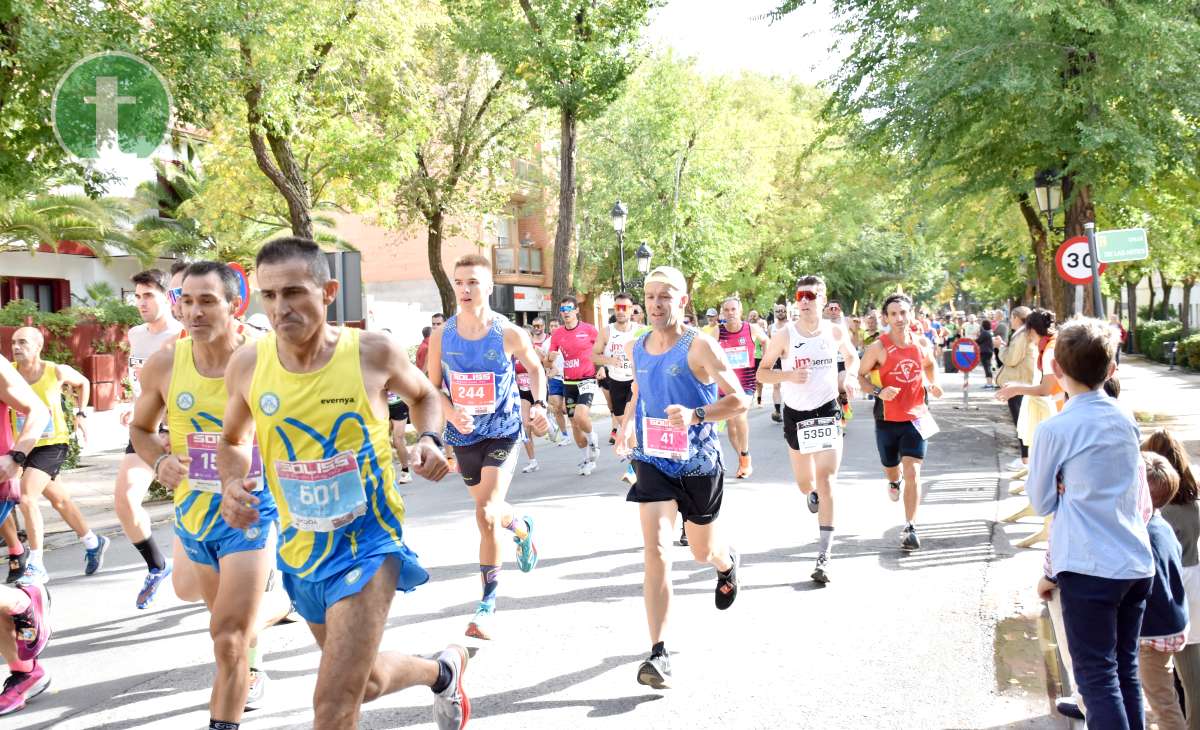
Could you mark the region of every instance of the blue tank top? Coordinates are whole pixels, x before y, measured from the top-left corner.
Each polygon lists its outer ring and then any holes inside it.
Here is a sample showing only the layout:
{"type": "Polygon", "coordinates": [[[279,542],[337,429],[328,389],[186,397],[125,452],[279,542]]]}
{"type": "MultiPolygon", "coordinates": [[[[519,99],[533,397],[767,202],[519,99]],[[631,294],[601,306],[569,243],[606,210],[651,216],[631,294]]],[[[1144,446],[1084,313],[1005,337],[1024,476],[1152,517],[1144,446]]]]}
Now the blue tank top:
{"type": "Polygon", "coordinates": [[[647,333],[638,338],[634,347],[635,380],[638,386],[638,399],[635,412],[636,420],[637,445],[633,454],[633,459],[652,465],[668,477],[711,475],[722,467],[721,451],[715,423],[709,422],[689,426],[687,457],[682,460],[649,455],[645,451],[644,418],[665,418],[667,405],[678,405],[693,408],[711,405],[718,400],[718,389],[716,383],[706,384],[700,383],[691,372],[687,362],[688,352],[697,330],[689,327],[673,347],[661,355],[651,355],[645,348],[647,333]]]}
{"type": "Polygon", "coordinates": [[[512,361],[504,352],[504,327],[509,321],[499,314],[493,314],[493,323],[483,338],[474,340],[464,338],[457,332],[457,314],[446,321],[443,328],[441,361],[443,385],[456,405],[461,405],[474,415],[474,431],[464,435],[448,422],[444,432],[444,441],[455,446],[467,446],[489,439],[519,439],[522,435],[520,400],[512,361]]]}

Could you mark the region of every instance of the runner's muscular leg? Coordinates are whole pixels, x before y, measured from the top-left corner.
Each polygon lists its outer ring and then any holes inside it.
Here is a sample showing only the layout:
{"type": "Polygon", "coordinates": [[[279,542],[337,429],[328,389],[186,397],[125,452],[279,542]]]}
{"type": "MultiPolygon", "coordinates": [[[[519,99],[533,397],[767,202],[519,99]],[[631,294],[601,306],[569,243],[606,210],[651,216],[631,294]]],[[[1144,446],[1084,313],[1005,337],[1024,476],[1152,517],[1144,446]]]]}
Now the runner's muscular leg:
{"type": "Polygon", "coordinates": [[[468,488],[475,503],[475,515],[480,534],[479,562],[483,565],[501,565],[502,529],[512,522],[514,510],[505,500],[512,478],[512,470],[498,467],[485,467],[481,470],[480,483],[468,488]]]}
{"type": "Polygon", "coordinates": [[[903,498],[906,521],[914,521],[920,499],[920,471],[923,460],[903,455],[902,462],[904,481],[904,489],[903,498]]]}
{"type": "Polygon", "coordinates": [[[153,471],[135,454],[125,454],[120,466],[114,491],[114,503],[118,518],[127,537],[133,544],[142,542],[150,537],[151,520],[142,503],[153,479],[153,471]]]}
{"type": "Polygon", "coordinates": [[[409,459],[406,438],[407,420],[391,420],[392,427],[393,445],[399,458],[400,463],[403,468],[407,468],[409,464],[409,459]]]}
{"type": "Polygon", "coordinates": [[[748,417],[747,413],[743,413],[728,419],[727,424],[730,443],[738,454],[748,451],[749,434],[748,417]]]}
{"type": "Polygon", "coordinates": [[[438,662],[394,652],[377,652],[394,594],[399,567],[396,560],[386,560],[362,591],[335,603],[326,611],[326,624],[308,624],[322,652],[314,698],[314,730],[352,729],[359,725],[360,703],[415,685],[433,686],[438,676],[438,662]]]}
{"type": "Polygon", "coordinates": [[[651,644],[662,642],[666,628],[672,594],[670,578],[671,563],[670,556],[671,540],[675,531],[675,523],[679,505],[674,500],[638,504],[644,543],[644,599],[651,644]]]}
{"type": "Polygon", "coordinates": [[[813,455],[812,463],[815,469],[816,481],[816,488],[819,496],[818,511],[818,523],[822,526],[833,526],[834,508],[834,499],[832,494],[842,455],[842,449],[840,445],[835,449],[823,451],[813,455]]]}
{"type": "Polygon", "coordinates": [[[45,488],[51,481],[49,475],[39,469],[33,468],[25,468],[22,474],[20,483],[22,496],[20,507],[23,517],[30,550],[39,550],[43,548],[43,542],[44,524],[40,509],[39,502],[45,488]]]}
{"type": "Polygon", "coordinates": [[[217,668],[210,705],[211,718],[231,722],[240,722],[249,688],[249,646],[257,628],[258,609],[263,597],[260,587],[265,585],[274,558],[273,550],[261,549],[229,554],[220,558],[220,575],[209,566],[195,565],[203,583],[215,582],[217,589],[215,599],[209,604],[211,613],[210,629],[217,668]]]}
{"type": "MultiPolygon", "coordinates": [[[[173,539],[172,555],[173,569],[171,577],[174,590],[179,599],[186,602],[195,602],[206,598],[200,586],[199,578],[192,562],[185,551],[179,539],[177,535],[173,539]]],[[[215,583],[212,596],[215,597],[215,583]]]]}
{"type": "Polygon", "coordinates": [[[87,534],[89,530],[87,522],[63,485],[58,482],[56,478],[47,484],[43,492],[49,503],[80,539],[87,534]]]}
{"type": "Polygon", "coordinates": [[[0,536],[3,540],[7,549],[19,544],[19,535],[14,511],[0,523],[0,536]]]}
{"type": "Polygon", "coordinates": [[[580,404],[575,407],[572,417],[573,434],[576,445],[580,448],[587,446],[587,434],[591,432],[592,428],[590,417],[590,407],[580,404]]]}
{"type": "Polygon", "coordinates": [[[717,519],[707,525],[701,525],[688,521],[684,521],[684,527],[688,537],[689,545],[693,558],[698,562],[710,564],[719,571],[727,571],[732,567],[728,546],[722,542],[717,525],[717,519]]]}
{"type": "Polygon", "coordinates": [[[816,482],[815,469],[812,454],[802,454],[798,451],[789,448],[788,452],[793,474],[799,490],[806,496],[814,490],[816,482]]]}
{"type": "MultiPolygon", "coordinates": [[[[521,399],[521,417],[523,426],[527,432],[531,432],[531,425],[530,414],[531,406],[528,401],[521,399]]],[[[531,437],[525,439],[524,446],[525,452],[530,459],[535,458],[535,448],[533,438],[531,437]]]]}

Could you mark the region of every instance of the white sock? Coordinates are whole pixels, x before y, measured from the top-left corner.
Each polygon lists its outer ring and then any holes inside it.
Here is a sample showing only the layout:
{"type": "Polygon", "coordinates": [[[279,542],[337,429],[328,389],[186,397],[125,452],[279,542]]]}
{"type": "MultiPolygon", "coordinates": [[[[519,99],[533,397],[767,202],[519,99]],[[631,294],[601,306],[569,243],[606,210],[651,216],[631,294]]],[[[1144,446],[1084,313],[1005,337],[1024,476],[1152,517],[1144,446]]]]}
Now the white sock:
{"type": "Polygon", "coordinates": [[[587,443],[591,446],[596,446],[596,437],[594,431],[589,431],[587,435],[587,443]]]}
{"type": "Polygon", "coordinates": [[[94,550],[99,546],[99,542],[98,538],[93,531],[89,530],[85,535],[80,538],[81,541],[87,550],[94,550]]]}
{"type": "Polygon", "coordinates": [[[28,551],[29,555],[27,560],[27,564],[35,564],[44,567],[42,560],[44,549],[29,549],[28,551]]]}

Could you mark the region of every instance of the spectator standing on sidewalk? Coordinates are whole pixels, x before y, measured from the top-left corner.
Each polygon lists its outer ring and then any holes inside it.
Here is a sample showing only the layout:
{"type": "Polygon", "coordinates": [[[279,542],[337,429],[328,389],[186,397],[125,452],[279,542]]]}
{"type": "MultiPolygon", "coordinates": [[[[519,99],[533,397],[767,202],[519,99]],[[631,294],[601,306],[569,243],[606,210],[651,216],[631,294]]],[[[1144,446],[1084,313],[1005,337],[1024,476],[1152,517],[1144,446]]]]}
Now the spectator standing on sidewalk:
{"type": "MultiPolygon", "coordinates": [[[[1034,383],[1037,369],[1037,348],[1030,340],[1026,320],[1032,311],[1027,307],[1022,306],[1014,309],[1010,318],[1012,332],[1007,345],[998,351],[1001,367],[1000,371],[996,374],[996,384],[1001,388],[1010,383],[1034,383]]],[[[1010,471],[1020,470],[1028,461],[1029,448],[1025,442],[1019,440],[1020,456],[1006,466],[1010,471]]],[[[1014,426],[1018,425],[1018,419],[1024,395],[1014,394],[1007,403],[1014,426]]]]}
{"type": "Polygon", "coordinates": [[[1137,670],[1139,633],[1155,569],[1147,528],[1138,505],[1142,470],[1137,423],[1100,389],[1115,369],[1113,358],[1117,344],[1105,322],[1092,319],[1076,319],[1059,329],[1052,369],[1070,397],[1063,412],[1039,425],[1032,448],[1026,489],[1037,514],[1054,515],[1050,552],[1053,574],[1050,579],[1058,585],[1074,671],[1092,728],[1143,728],[1144,720],[1137,670]]]}
{"type": "Polygon", "coordinates": [[[976,337],[976,342],[979,347],[980,355],[980,362],[983,367],[985,375],[985,389],[995,389],[992,364],[995,348],[994,334],[991,321],[984,319],[981,324],[980,334],[976,337]]]}
{"type": "Polygon", "coordinates": [[[1188,730],[1200,730],[1200,550],[1198,546],[1200,533],[1200,492],[1186,452],[1180,442],[1164,429],[1159,429],[1151,434],[1142,445],[1142,451],[1158,453],[1167,460],[1179,476],[1179,488],[1171,502],[1161,508],[1161,514],[1173,530],[1182,548],[1182,577],[1189,610],[1189,630],[1185,646],[1174,655],[1174,665],[1184,691],[1186,707],[1194,709],[1187,714],[1188,730]]]}

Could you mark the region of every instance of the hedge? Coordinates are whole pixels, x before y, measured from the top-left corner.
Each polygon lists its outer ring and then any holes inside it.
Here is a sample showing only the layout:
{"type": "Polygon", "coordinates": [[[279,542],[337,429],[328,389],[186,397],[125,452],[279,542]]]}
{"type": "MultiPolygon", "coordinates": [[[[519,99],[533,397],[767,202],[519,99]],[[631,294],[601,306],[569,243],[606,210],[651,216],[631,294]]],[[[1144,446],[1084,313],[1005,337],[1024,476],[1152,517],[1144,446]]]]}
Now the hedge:
{"type": "Polygon", "coordinates": [[[1180,322],[1173,320],[1152,320],[1138,323],[1135,336],[1135,346],[1139,352],[1152,359],[1165,362],[1162,346],[1164,342],[1172,340],[1179,340],[1182,333],[1182,326],[1180,322]]]}
{"type": "Polygon", "coordinates": [[[1200,334],[1193,334],[1180,342],[1177,349],[1177,364],[1194,369],[1200,369],[1200,334]]]}

